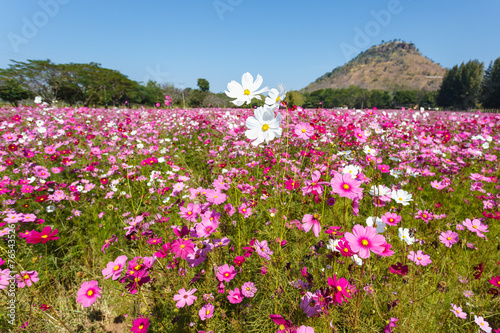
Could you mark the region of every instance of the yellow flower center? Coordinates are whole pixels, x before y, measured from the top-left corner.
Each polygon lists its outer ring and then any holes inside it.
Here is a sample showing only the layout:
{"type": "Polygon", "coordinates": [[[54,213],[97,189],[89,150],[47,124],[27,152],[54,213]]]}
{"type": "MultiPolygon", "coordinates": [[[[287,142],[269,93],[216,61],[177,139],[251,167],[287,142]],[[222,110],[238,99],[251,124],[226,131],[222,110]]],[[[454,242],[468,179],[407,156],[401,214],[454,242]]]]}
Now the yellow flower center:
{"type": "Polygon", "coordinates": [[[115,270],[113,271],[117,271],[120,267],[121,266],[117,265],[116,266],[115,265],[113,269],[115,270]]]}
{"type": "Polygon", "coordinates": [[[143,324],[139,325],[138,329],[139,328],[141,330],[142,330],[144,326],[143,324]]]}
{"type": "Polygon", "coordinates": [[[344,184],[342,187],[344,188],[342,189],[349,190],[350,188],[351,187],[347,184],[344,184]]]}
{"type": "Polygon", "coordinates": [[[366,246],[370,243],[365,239],[361,241],[361,244],[364,246],[366,246]]]}
{"type": "Polygon", "coordinates": [[[427,218],[427,215],[425,214],[422,215],[424,216],[422,217],[427,218]]]}
{"type": "Polygon", "coordinates": [[[48,235],[42,235],[41,238],[45,238],[44,239],[48,237],[48,235]]]}
{"type": "Polygon", "coordinates": [[[316,213],[312,216],[316,219],[317,219],[321,216],[320,215],[316,213]]]}
{"type": "Polygon", "coordinates": [[[451,240],[451,237],[447,237],[447,240],[451,240]]]}
{"type": "Polygon", "coordinates": [[[88,296],[92,296],[94,292],[92,291],[94,290],[89,290],[87,293],[88,296]]]}
{"type": "Polygon", "coordinates": [[[25,280],[29,279],[29,275],[27,274],[26,273],[23,277],[24,281],[25,280]]]}
{"type": "Polygon", "coordinates": [[[347,247],[345,249],[344,247],[344,252],[348,253],[347,252],[349,251],[347,247]]]}
{"type": "Polygon", "coordinates": [[[421,257],[417,257],[417,258],[419,261],[423,259],[421,257]]]}
{"type": "Polygon", "coordinates": [[[182,249],[186,248],[185,247],[185,245],[183,244],[179,247],[182,249]]]}
{"type": "Polygon", "coordinates": [[[337,290],[339,291],[343,291],[342,290],[341,286],[337,286],[337,290]]]}
{"type": "Polygon", "coordinates": [[[245,289],[248,291],[250,291],[250,288],[248,287],[245,289]]]}
{"type": "Polygon", "coordinates": [[[279,102],[280,101],[280,97],[279,95],[276,99],[276,102],[279,102]]]}
{"type": "Polygon", "coordinates": [[[302,129],[302,133],[305,133],[306,131],[306,129],[302,129]]]}
{"type": "Polygon", "coordinates": [[[186,213],[189,215],[190,215],[193,213],[191,212],[186,213]]]}
{"type": "Polygon", "coordinates": [[[214,198],[217,198],[217,195],[215,195],[214,198]]]}
{"type": "Polygon", "coordinates": [[[284,330],[285,328],[286,327],[282,324],[280,324],[279,328],[280,330],[284,330]]]}
{"type": "Polygon", "coordinates": [[[248,95],[247,96],[251,94],[250,90],[246,89],[244,91],[244,95],[248,95]]]}
{"type": "Polygon", "coordinates": [[[266,132],[269,128],[269,125],[268,124],[264,124],[262,127],[262,131],[266,132]]]}
{"type": "Polygon", "coordinates": [[[394,219],[392,218],[389,219],[390,222],[394,222],[394,219]]]}
{"type": "Polygon", "coordinates": [[[475,225],[472,227],[475,229],[477,229],[477,226],[475,225]]]}
{"type": "Polygon", "coordinates": [[[207,315],[210,314],[210,310],[206,310],[206,313],[207,315]]]}

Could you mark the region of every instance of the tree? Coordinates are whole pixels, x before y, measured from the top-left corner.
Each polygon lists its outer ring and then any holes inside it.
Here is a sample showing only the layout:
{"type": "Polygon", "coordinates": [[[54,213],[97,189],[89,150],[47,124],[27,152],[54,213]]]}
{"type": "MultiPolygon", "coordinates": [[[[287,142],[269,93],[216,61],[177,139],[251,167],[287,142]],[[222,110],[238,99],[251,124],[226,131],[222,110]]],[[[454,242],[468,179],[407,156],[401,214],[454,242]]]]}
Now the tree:
{"type": "Polygon", "coordinates": [[[437,96],[437,103],[441,106],[468,109],[476,107],[478,100],[484,68],[484,64],[476,60],[472,60],[466,63],[463,63],[459,66],[455,66],[446,73],[437,96]]]}
{"type": "Polygon", "coordinates": [[[487,108],[500,108],[500,57],[491,63],[486,71],[485,71],[481,88],[481,93],[480,100],[483,106],[487,108]]]}
{"type": "MultiPolygon", "coordinates": [[[[24,99],[31,97],[30,92],[24,89],[20,83],[13,79],[7,78],[0,78],[0,98],[6,101],[11,103],[15,106],[18,107],[18,102],[24,99]]],[[[1,77],[1,72],[0,75],[1,77]]]]}
{"type": "Polygon", "coordinates": [[[209,90],[209,83],[206,79],[200,78],[199,78],[197,82],[198,87],[199,87],[202,92],[208,92],[209,90]]]}

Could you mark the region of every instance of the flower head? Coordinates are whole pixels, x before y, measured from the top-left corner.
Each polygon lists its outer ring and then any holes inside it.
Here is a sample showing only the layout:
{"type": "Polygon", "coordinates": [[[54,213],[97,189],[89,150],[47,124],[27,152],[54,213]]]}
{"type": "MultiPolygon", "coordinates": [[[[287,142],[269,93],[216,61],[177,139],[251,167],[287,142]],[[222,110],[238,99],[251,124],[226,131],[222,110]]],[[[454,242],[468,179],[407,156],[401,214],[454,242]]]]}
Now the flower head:
{"type": "Polygon", "coordinates": [[[227,85],[227,91],[225,91],[226,95],[231,98],[237,98],[231,102],[239,107],[245,103],[250,103],[253,98],[261,99],[260,93],[268,91],[268,87],[258,90],[263,83],[263,79],[261,75],[257,75],[255,82],[253,76],[248,72],[242,75],[242,82],[241,84],[233,80],[227,85]]]}
{"type": "Polygon", "coordinates": [[[255,109],[254,112],[254,117],[248,117],[246,121],[246,125],[248,129],[245,134],[248,139],[253,140],[252,145],[256,146],[265,141],[268,142],[267,143],[275,138],[281,137],[282,132],[282,128],[280,128],[281,120],[281,114],[279,113],[275,116],[273,109],[267,106],[263,106],[255,109]]]}
{"type": "Polygon", "coordinates": [[[366,258],[370,257],[370,250],[376,254],[381,254],[385,249],[383,245],[386,243],[384,236],[378,234],[375,228],[369,226],[365,227],[358,224],[353,227],[352,233],[346,232],[344,237],[348,242],[353,252],[358,254],[360,258],[366,258]]]}
{"type": "Polygon", "coordinates": [[[98,282],[94,280],[86,282],[83,282],[77,294],[77,302],[82,304],[83,307],[89,307],[96,301],[98,297],[102,297],[101,296],[100,292],[103,290],[99,287],[98,286],[98,282]]]}
{"type": "Polygon", "coordinates": [[[182,289],[178,290],[178,294],[174,295],[173,300],[177,301],[176,306],[178,309],[182,308],[187,304],[188,306],[192,305],[197,298],[197,297],[193,295],[197,290],[196,288],[188,290],[187,292],[183,287],[182,289]]]}

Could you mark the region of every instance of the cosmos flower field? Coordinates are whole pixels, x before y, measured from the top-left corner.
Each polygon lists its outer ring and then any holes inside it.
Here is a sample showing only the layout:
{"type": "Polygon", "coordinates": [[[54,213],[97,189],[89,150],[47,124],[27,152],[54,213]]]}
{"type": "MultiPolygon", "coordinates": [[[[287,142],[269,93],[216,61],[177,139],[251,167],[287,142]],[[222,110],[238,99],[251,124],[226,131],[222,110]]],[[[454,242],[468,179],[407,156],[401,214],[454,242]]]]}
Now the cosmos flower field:
{"type": "Polygon", "coordinates": [[[0,270],[0,331],[60,332],[500,332],[500,243],[499,236],[500,204],[500,114],[427,112],[408,110],[333,110],[281,107],[264,114],[248,109],[113,109],[37,107],[0,108],[1,165],[0,270]],[[273,132],[272,140],[254,140],[273,132]]]}

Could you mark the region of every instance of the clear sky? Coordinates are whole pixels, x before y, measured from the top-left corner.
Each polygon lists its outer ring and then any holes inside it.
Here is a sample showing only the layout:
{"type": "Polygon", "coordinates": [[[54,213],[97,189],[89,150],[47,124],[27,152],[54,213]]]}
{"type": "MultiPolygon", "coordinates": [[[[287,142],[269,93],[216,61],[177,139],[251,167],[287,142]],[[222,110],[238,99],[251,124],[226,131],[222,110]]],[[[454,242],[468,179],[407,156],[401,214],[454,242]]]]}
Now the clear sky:
{"type": "Polygon", "coordinates": [[[49,59],[56,63],[81,63],[96,62],[107,68],[119,70],[133,80],[145,82],[150,79],[195,88],[198,77],[207,79],[213,92],[222,92],[232,79],[240,81],[243,73],[262,74],[266,86],[273,87],[282,82],[288,90],[302,88],[320,76],[353,58],[357,53],[385,40],[401,39],[415,44],[424,55],[445,67],[449,67],[471,59],[478,59],[488,65],[490,61],[500,57],[500,0],[312,0],[308,1],[288,0],[134,0],[0,0],[0,68],[6,68],[11,60],[49,59]]]}

